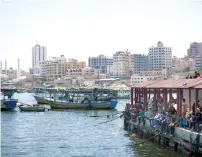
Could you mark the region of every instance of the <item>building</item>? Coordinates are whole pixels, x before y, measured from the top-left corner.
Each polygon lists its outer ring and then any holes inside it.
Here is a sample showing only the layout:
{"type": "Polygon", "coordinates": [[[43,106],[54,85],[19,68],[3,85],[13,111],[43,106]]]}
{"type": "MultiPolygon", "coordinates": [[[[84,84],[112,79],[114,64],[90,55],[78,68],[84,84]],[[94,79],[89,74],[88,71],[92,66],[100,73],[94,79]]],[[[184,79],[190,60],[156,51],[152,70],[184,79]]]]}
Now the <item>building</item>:
{"type": "Polygon", "coordinates": [[[69,58],[67,64],[67,69],[81,69],[85,67],[86,67],[86,62],[84,61],[80,61],[80,63],[77,59],[69,58]]]}
{"type": "MultiPolygon", "coordinates": [[[[16,70],[11,67],[11,69],[10,67],[7,71],[7,74],[5,75],[7,75],[9,80],[17,79],[18,75],[18,70],[16,70]]],[[[4,71],[4,73],[5,73],[5,72],[4,71]]]]}
{"type": "MultiPolygon", "coordinates": [[[[30,68],[29,71],[30,74],[41,74],[42,72],[42,68],[30,68]]],[[[41,64],[41,66],[42,66],[42,65],[41,64]]]]}
{"type": "Polygon", "coordinates": [[[66,74],[67,65],[67,61],[64,55],[59,56],[61,57],[52,57],[42,62],[40,62],[41,68],[41,73],[43,77],[44,75],[45,80],[48,81],[54,81],[54,80],[63,76],[66,74]]]}
{"type": "Polygon", "coordinates": [[[163,77],[159,75],[160,76],[142,76],[138,74],[133,74],[131,77],[131,84],[135,84],[142,83],[149,81],[156,80],[160,80],[165,79],[163,77]]]}
{"type": "Polygon", "coordinates": [[[35,45],[32,49],[32,68],[40,68],[40,63],[46,60],[47,58],[47,48],[43,46],[37,45],[35,45]]]}
{"type": "Polygon", "coordinates": [[[82,68],[86,67],[86,62],[78,62],[78,60],[76,59],[68,59],[68,62],[63,54],[59,57],[51,57],[51,58],[40,63],[41,65],[41,73],[44,77],[46,81],[53,81],[66,75],[67,69],[84,69],[82,68]]]}
{"type": "Polygon", "coordinates": [[[113,56],[113,77],[122,78],[130,78],[130,77],[132,73],[131,64],[131,53],[127,51],[123,52],[125,51],[120,51],[116,52],[113,56]]]}
{"type": "Polygon", "coordinates": [[[107,72],[106,76],[109,77],[113,76],[113,65],[108,65],[107,68],[107,72]]]}
{"type": "Polygon", "coordinates": [[[88,60],[88,66],[94,68],[94,69],[98,69],[100,72],[101,73],[106,74],[107,72],[107,66],[112,66],[113,64],[113,59],[114,58],[105,56],[102,54],[96,57],[89,57],[88,60]]]}
{"type": "Polygon", "coordinates": [[[196,67],[195,66],[195,60],[196,59],[192,58],[185,57],[183,58],[185,62],[185,66],[188,72],[189,71],[195,71],[196,67]]]}
{"type": "Polygon", "coordinates": [[[197,71],[202,70],[202,55],[197,55],[195,58],[195,68],[197,71]]]}
{"type": "Polygon", "coordinates": [[[163,69],[159,70],[154,70],[146,71],[142,71],[138,74],[141,76],[160,76],[164,78],[168,77],[167,76],[167,70],[166,69],[163,69]]]}
{"type": "Polygon", "coordinates": [[[67,69],[66,76],[67,77],[71,78],[82,77],[86,79],[89,79],[87,78],[91,79],[95,78],[99,78],[99,75],[100,73],[98,69],[94,69],[90,67],[83,67],[85,68],[73,69],[67,69]]]}
{"type": "Polygon", "coordinates": [[[148,57],[146,55],[138,54],[134,54],[131,56],[132,66],[132,70],[135,75],[135,73],[137,74],[141,72],[139,71],[144,71],[148,70],[148,57]]]}
{"type": "Polygon", "coordinates": [[[149,65],[149,69],[152,70],[164,69],[164,68],[168,69],[172,68],[172,48],[170,47],[165,47],[162,42],[159,41],[157,44],[157,47],[153,47],[155,46],[149,48],[148,59],[149,65]]]}
{"type": "Polygon", "coordinates": [[[171,68],[172,72],[178,72],[185,71],[187,67],[185,62],[187,62],[182,58],[178,58],[174,56],[172,60],[172,70],[171,68]]]}
{"type": "Polygon", "coordinates": [[[202,42],[200,43],[194,42],[190,44],[190,48],[188,49],[187,50],[187,57],[190,58],[194,58],[199,55],[202,55],[202,42]]]}
{"type": "Polygon", "coordinates": [[[11,66],[8,70],[7,67],[7,60],[5,60],[5,69],[3,69],[2,62],[1,60],[0,63],[0,67],[1,65],[0,71],[2,75],[2,76],[6,76],[4,77],[10,80],[16,79],[20,79],[21,75],[22,77],[22,72],[23,72],[20,68],[20,59],[18,59],[18,69],[17,70],[12,68],[11,66]]]}

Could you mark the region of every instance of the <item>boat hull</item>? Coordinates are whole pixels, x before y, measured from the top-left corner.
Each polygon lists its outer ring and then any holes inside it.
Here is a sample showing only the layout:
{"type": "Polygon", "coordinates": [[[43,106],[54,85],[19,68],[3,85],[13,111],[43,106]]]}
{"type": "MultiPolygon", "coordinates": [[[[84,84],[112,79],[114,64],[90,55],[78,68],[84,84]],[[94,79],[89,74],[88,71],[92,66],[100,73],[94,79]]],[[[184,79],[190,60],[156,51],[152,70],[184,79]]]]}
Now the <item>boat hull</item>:
{"type": "Polygon", "coordinates": [[[115,109],[116,105],[117,105],[117,101],[105,102],[92,102],[91,104],[87,103],[80,103],[64,102],[60,102],[54,101],[50,103],[51,108],[54,109],[115,109]]]}
{"type": "Polygon", "coordinates": [[[12,110],[16,108],[17,102],[19,100],[13,99],[9,99],[11,100],[3,100],[1,106],[1,111],[7,111],[12,110]]]}
{"type": "Polygon", "coordinates": [[[49,104],[51,100],[46,99],[41,97],[35,96],[34,97],[36,100],[38,104],[49,104]]]}
{"type": "Polygon", "coordinates": [[[30,112],[45,112],[45,108],[43,107],[31,107],[33,106],[27,107],[19,106],[19,107],[21,111],[30,112]]]}

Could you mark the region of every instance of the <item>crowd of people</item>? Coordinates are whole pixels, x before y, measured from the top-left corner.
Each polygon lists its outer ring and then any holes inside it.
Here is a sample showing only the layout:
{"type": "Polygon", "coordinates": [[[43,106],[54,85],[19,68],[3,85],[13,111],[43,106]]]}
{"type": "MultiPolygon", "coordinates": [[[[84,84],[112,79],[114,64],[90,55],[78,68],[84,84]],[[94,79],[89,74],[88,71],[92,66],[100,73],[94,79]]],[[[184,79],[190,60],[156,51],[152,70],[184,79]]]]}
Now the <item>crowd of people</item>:
{"type": "Polygon", "coordinates": [[[185,78],[187,79],[192,79],[201,78],[202,77],[199,72],[195,71],[195,72],[194,76],[189,76],[185,78]]]}
{"type": "Polygon", "coordinates": [[[171,135],[174,133],[175,126],[181,127],[195,131],[200,132],[202,132],[202,105],[201,107],[199,100],[198,102],[193,104],[192,106],[192,110],[187,109],[187,105],[185,103],[185,99],[183,99],[182,102],[182,115],[178,116],[177,113],[177,109],[176,109],[174,104],[172,103],[171,102],[167,110],[164,109],[162,104],[160,103],[157,104],[158,108],[154,110],[152,106],[148,107],[147,111],[145,113],[142,105],[138,103],[132,104],[134,105],[128,104],[126,104],[125,113],[129,115],[133,120],[137,119],[137,117],[145,117],[150,120],[150,126],[151,128],[160,129],[161,131],[171,135]]]}

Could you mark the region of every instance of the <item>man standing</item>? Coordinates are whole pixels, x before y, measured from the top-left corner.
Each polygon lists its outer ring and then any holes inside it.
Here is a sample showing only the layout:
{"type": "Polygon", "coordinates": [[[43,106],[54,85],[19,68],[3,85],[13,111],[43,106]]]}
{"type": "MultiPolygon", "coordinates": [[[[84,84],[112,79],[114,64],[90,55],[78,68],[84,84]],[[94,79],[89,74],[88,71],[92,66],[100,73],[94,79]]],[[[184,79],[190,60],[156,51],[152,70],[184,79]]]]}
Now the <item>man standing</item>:
{"type": "Polygon", "coordinates": [[[182,114],[183,118],[185,118],[187,111],[187,106],[185,102],[187,101],[183,98],[182,105],[182,114]]]}

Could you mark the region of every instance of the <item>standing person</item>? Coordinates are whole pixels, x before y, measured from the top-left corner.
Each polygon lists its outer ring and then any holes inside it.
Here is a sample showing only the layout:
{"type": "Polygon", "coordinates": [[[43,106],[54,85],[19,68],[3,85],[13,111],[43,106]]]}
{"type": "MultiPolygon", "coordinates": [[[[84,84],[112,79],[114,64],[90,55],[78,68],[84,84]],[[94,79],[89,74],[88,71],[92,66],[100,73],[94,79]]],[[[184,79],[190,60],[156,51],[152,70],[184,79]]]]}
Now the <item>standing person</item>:
{"type": "Polygon", "coordinates": [[[182,113],[183,111],[182,115],[184,119],[186,116],[187,110],[187,106],[185,102],[187,101],[183,98],[182,105],[182,113]]]}
{"type": "Polygon", "coordinates": [[[192,112],[195,113],[196,109],[196,105],[197,104],[193,103],[192,108],[192,112]]]}
{"type": "Polygon", "coordinates": [[[199,127],[202,123],[202,115],[199,108],[197,108],[196,111],[196,123],[198,131],[200,131],[199,127]]]}
{"type": "Polygon", "coordinates": [[[196,108],[200,108],[200,102],[199,99],[196,105],[196,108]]]}

